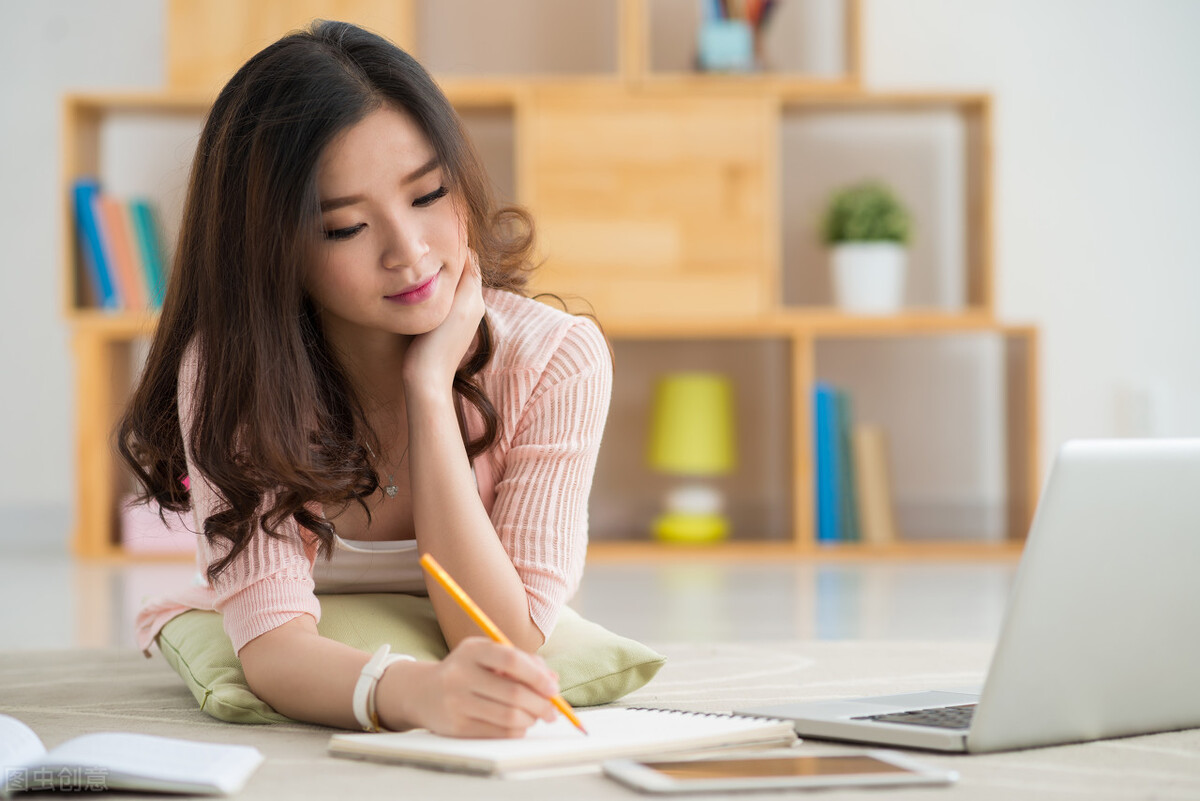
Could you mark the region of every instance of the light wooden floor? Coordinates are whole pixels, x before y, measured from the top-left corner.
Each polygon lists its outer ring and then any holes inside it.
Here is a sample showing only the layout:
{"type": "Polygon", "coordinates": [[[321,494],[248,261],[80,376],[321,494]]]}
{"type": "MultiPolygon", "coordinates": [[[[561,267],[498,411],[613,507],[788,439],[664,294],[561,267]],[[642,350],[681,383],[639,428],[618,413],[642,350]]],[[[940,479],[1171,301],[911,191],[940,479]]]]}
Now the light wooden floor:
{"type": "MultiPolygon", "coordinates": [[[[964,641],[992,641],[997,637],[1016,562],[856,562],[811,564],[682,562],[647,565],[604,563],[591,564],[572,605],[583,615],[615,631],[649,643],[829,639],[964,641]]],[[[190,582],[194,568],[182,563],[147,563],[128,565],[78,563],[63,555],[0,553],[0,641],[4,649],[133,646],[132,619],[140,599],[190,582]]]]}

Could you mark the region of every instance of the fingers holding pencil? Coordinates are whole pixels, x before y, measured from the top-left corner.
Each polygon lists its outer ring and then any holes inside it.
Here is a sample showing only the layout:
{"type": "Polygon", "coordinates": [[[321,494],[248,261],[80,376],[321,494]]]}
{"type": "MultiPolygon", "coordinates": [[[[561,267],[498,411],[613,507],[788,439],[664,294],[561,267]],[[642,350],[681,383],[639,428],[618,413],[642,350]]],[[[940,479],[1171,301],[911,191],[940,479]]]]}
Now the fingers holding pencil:
{"type": "Polygon", "coordinates": [[[516,721],[523,722],[525,714],[547,722],[557,719],[559,712],[550,700],[558,691],[557,677],[541,659],[511,647],[499,646],[481,637],[466,639],[459,647],[477,642],[480,648],[475,655],[479,665],[485,668],[488,675],[480,676],[472,691],[484,702],[483,707],[493,706],[487,719],[492,720],[498,717],[502,722],[516,721]]]}
{"type": "Polygon", "coordinates": [[[440,662],[404,663],[387,672],[380,684],[379,703],[385,708],[396,702],[398,716],[384,718],[388,728],[400,729],[418,726],[446,736],[480,738],[517,738],[539,720],[551,722],[559,715],[547,696],[557,690],[557,678],[538,657],[478,636],[464,639],[440,662]]]}
{"type": "Polygon", "coordinates": [[[557,718],[558,712],[548,698],[557,692],[557,679],[539,659],[510,646],[502,646],[482,637],[472,637],[461,642],[452,655],[457,657],[458,672],[452,667],[446,680],[462,682],[459,689],[471,694],[469,702],[464,703],[463,716],[491,736],[520,737],[527,728],[538,720],[551,722],[557,718]]]}
{"type": "MultiPolygon", "coordinates": [[[[450,575],[445,571],[431,554],[425,553],[420,560],[420,564],[447,592],[471,618],[494,642],[511,647],[512,643],[508,638],[474,602],[450,575]]],[[[549,692],[548,699],[579,731],[586,735],[587,731],[570,706],[557,691],[557,684],[549,692]]]]}

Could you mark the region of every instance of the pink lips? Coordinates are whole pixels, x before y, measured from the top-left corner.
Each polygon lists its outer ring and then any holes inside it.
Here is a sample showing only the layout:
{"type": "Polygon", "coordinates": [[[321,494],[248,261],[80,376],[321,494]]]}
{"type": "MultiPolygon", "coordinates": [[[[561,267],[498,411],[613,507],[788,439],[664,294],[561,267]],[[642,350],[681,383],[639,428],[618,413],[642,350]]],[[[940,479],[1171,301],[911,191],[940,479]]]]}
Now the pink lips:
{"type": "Polygon", "coordinates": [[[385,296],[387,300],[406,305],[415,305],[423,302],[432,296],[435,291],[440,271],[426,281],[410,290],[399,293],[393,295],[385,296]]]}

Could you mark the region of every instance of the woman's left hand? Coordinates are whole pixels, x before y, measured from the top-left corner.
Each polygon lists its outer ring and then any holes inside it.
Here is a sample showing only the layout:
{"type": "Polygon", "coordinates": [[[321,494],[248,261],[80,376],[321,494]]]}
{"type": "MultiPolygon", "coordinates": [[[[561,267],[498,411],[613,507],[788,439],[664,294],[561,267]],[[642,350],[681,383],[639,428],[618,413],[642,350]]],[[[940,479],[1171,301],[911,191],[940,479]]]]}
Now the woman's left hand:
{"type": "Polygon", "coordinates": [[[444,321],[431,331],[413,338],[406,353],[402,377],[406,388],[450,388],[456,371],[462,362],[474,339],[485,310],[482,292],[481,274],[476,254],[468,248],[466,261],[461,272],[449,313],[444,321]]]}

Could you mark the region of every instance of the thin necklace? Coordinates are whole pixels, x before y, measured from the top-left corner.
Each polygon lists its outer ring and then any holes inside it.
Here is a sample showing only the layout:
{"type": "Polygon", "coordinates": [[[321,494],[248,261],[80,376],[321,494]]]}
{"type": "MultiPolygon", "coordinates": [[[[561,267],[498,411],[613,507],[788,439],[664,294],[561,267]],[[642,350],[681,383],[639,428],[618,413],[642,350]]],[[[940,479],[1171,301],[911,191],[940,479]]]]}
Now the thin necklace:
{"type": "MultiPolygon", "coordinates": [[[[382,487],[388,498],[394,498],[398,492],[398,488],[394,481],[394,470],[388,474],[388,484],[382,487]]],[[[408,446],[407,444],[400,458],[397,463],[397,468],[403,463],[408,451],[408,446]]],[[[364,443],[373,461],[379,462],[374,452],[368,444],[364,443]]]]}

